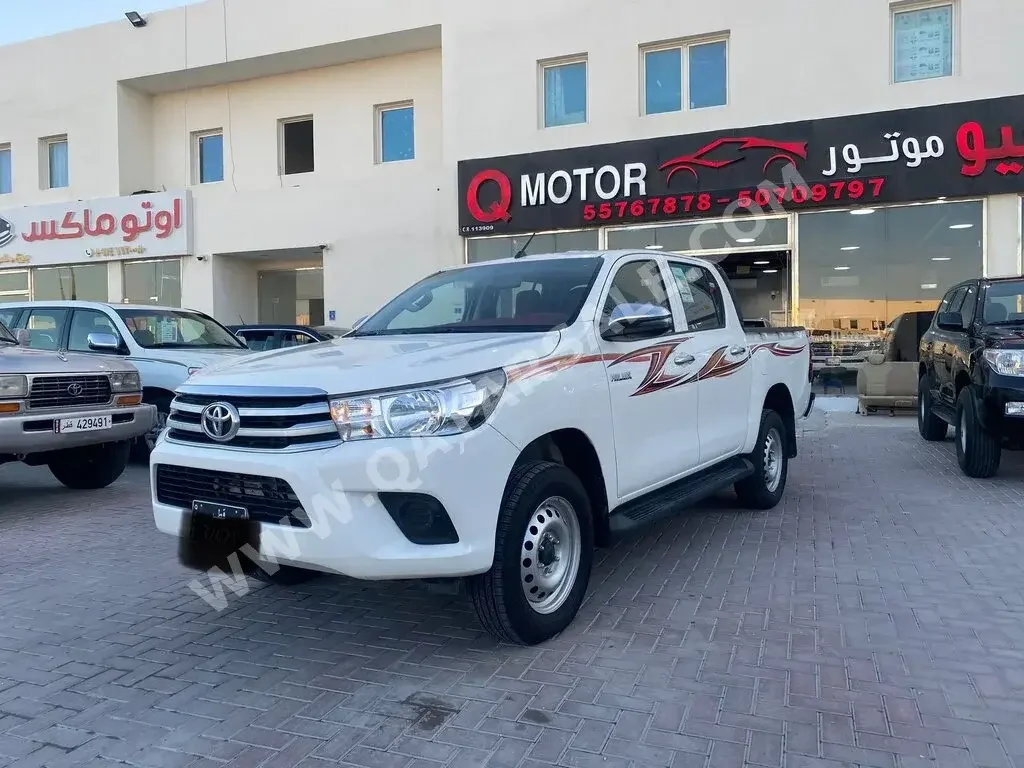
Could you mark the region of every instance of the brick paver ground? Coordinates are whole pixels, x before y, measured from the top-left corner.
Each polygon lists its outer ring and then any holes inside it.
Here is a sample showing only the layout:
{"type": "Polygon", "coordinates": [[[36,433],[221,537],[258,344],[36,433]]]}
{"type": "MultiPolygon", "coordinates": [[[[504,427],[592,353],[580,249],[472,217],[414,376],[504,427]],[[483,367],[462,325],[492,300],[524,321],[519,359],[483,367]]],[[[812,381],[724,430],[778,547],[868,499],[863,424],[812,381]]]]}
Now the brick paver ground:
{"type": "Polygon", "coordinates": [[[0,767],[89,765],[440,768],[591,766],[844,768],[1024,767],[1024,460],[1010,453],[998,479],[971,482],[957,472],[952,444],[924,444],[908,419],[813,415],[782,506],[767,515],[733,511],[726,497],[602,554],[588,601],[570,632],[541,648],[499,647],[482,634],[462,599],[428,593],[421,585],[367,585],[329,578],[295,589],[255,586],[245,597],[226,593],[227,608],[217,613],[188,588],[191,576],[176,563],[174,540],[155,533],[148,508],[145,471],[137,468],[108,490],[77,495],[54,485],[45,471],[5,465],[0,475],[0,767]]]}

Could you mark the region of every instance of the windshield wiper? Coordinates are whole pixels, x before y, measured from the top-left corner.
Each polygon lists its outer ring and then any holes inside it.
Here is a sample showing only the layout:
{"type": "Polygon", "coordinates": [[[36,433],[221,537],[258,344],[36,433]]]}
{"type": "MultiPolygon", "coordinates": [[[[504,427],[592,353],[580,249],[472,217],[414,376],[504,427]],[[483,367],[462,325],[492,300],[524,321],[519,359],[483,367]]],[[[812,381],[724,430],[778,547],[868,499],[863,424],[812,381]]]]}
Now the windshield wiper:
{"type": "Polygon", "coordinates": [[[19,345],[19,343],[16,339],[8,338],[0,335],[0,342],[2,342],[15,345],[19,345]]]}

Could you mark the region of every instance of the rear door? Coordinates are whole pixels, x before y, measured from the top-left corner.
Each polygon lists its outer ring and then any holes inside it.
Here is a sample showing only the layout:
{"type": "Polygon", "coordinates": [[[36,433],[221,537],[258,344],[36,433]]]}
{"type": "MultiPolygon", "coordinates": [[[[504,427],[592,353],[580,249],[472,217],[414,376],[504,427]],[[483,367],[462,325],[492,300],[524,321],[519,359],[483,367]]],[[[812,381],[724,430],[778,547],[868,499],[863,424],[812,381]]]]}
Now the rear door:
{"type": "Polygon", "coordinates": [[[720,284],[710,268],[669,257],[668,264],[673,283],[680,296],[687,325],[687,331],[699,368],[699,402],[698,430],[700,441],[700,462],[702,466],[739,452],[746,442],[752,386],[752,367],[749,363],[750,353],[744,332],[735,313],[730,317],[720,284]]]}

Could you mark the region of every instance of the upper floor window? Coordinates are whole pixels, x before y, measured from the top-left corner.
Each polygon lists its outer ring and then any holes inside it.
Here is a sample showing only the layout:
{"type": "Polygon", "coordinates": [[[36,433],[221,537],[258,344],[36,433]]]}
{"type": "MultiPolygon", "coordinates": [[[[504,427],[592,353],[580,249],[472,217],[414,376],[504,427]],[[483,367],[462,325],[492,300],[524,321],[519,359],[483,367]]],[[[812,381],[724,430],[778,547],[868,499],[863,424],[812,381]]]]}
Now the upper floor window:
{"type": "Polygon", "coordinates": [[[0,145],[0,194],[8,194],[12,192],[12,176],[11,149],[9,144],[0,145]]]}
{"type": "Polygon", "coordinates": [[[224,177],[224,140],[223,133],[220,129],[193,134],[192,148],[193,158],[193,183],[205,184],[223,181],[224,177]]]}
{"type": "Polygon", "coordinates": [[[727,40],[721,39],[642,48],[643,106],[644,115],[681,111],[685,103],[690,110],[726,105],[728,92],[727,40]]]}
{"type": "Polygon", "coordinates": [[[65,188],[69,186],[69,170],[68,141],[66,136],[47,137],[41,141],[42,147],[42,165],[45,172],[42,177],[46,180],[46,188],[50,189],[65,188]]]}
{"type": "Polygon", "coordinates": [[[587,122],[587,59],[583,58],[541,64],[543,95],[543,127],[551,127],[583,123],[587,122]]]}
{"type": "Polygon", "coordinates": [[[293,118],[279,121],[279,175],[288,175],[314,172],[315,167],[314,158],[314,124],[312,116],[293,118]]]}
{"type": "Polygon", "coordinates": [[[893,10],[893,78],[896,83],[951,76],[953,72],[953,41],[954,9],[952,3],[928,5],[924,7],[898,7],[893,10]]]}
{"type": "Polygon", "coordinates": [[[383,163],[415,159],[414,107],[411,103],[381,106],[376,107],[377,117],[377,161],[383,163]]]}

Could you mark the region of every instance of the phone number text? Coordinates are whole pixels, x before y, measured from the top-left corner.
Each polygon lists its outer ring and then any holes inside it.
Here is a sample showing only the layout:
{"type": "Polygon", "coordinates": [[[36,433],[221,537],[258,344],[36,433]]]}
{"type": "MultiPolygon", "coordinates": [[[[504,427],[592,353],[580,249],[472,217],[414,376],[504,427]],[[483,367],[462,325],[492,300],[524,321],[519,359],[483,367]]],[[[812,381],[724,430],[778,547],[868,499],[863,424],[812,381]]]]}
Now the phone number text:
{"type": "Polygon", "coordinates": [[[814,184],[770,187],[742,190],[733,195],[718,195],[707,193],[674,195],[583,205],[583,217],[585,221],[680,215],[706,212],[718,209],[732,207],[737,210],[752,208],[769,209],[787,205],[821,204],[827,202],[851,202],[866,199],[879,199],[885,184],[885,178],[841,181],[814,184]]]}

